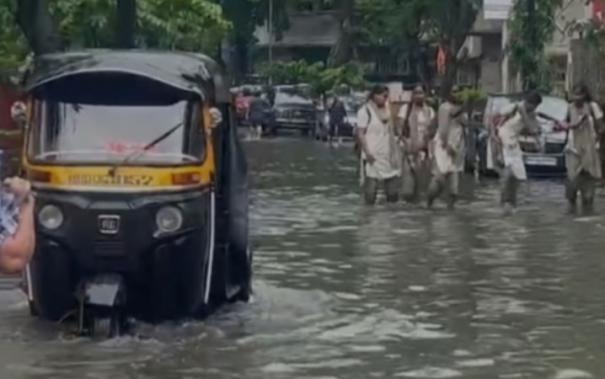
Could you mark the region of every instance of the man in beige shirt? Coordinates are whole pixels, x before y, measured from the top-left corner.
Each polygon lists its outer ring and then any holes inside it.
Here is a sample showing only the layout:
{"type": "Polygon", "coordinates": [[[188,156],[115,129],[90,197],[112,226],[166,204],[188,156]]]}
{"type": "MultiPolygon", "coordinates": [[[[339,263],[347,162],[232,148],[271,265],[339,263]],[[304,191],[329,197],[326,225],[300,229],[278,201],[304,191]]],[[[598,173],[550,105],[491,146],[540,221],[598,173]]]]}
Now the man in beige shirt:
{"type": "Polygon", "coordinates": [[[427,102],[425,92],[422,86],[418,86],[413,90],[411,103],[401,107],[398,116],[398,121],[400,128],[401,140],[403,144],[403,152],[404,156],[402,168],[403,191],[403,195],[406,201],[413,202],[418,200],[420,189],[430,176],[430,167],[429,144],[435,128],[435,112],[427,102]]]}

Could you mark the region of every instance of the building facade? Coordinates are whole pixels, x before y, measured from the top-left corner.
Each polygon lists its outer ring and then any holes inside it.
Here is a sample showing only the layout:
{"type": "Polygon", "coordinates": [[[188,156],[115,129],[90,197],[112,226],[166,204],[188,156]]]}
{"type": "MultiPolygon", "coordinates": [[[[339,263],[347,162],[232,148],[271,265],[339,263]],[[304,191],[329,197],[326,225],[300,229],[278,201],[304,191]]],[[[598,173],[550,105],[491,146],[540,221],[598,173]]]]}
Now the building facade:
{"type": "MultiPolygon", "coordinates": [[[[457,84],[479,88],[488,93],[514,92],[520,90],[520,79],[512,73],[509,59],[506,53],[508,41],[508,30],[507,25],[513,0],[484,0],[484,7],[479,14],[472,31],[465,44],[467,55],[458,73],[457,84]]],[[[282,33],[279,39],[271,38],[266,25],[256,29],[257,44],[256,61],[261,65],[267,62],[269,55],[268,50],[271,45],[273,60],[294,60],[303,59],[310,62],[327,61],[331,48],[338,42],[340,30],[339,21],[330,1],[325,2],[310,0],[306,2],[297,2],[297,8],[288,9],[290,28],[282,33]]],[[[577,25],[602,16],[604,0],[564,0],[562,5],[556,13],[556,27],[551,41],[547,44],[545,52],[550,65],[555,91],[562,94],[570,85],[570,74],[572,65],[570,49],[572,41],[578,38],[577,25]]],[[[407,54],[398,55],[380,47],[359,47],[356,58],[369,68],[369,79],[374,80],[399,80],[407,83],[425,81],[416,75],[417,69],[411,66],[421,60],[430,72],[426,75],[432,78],[435,65],[436,48],[428,45],[421,48],[421,56],[411,60],[407,54]]]]}

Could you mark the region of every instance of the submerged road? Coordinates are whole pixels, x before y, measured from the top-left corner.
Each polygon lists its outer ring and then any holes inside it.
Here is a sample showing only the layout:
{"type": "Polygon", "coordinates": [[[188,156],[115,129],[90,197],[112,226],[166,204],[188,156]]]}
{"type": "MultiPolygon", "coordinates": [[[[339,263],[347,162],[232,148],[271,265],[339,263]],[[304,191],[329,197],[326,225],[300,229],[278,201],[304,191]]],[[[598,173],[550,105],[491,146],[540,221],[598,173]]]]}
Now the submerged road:
{"type": "Polygon", "coordinates": [[[205,322],[158,326],[138,325],[136,336],[104,341],[71,338],[53,325],[30,319],[21,293],[0,282],[0,378],[114,378],[347,378],[408,378],[545,379],[605,378],[605,197],[599,196],[596,216],[566,216],[561,182],[535,181],[522,188],[523,202],[516,214],[505,218],[497,205],[497,182],[475,184],[468,179],[463,200],[455,212],[446,212],[442,204],[434,212],[402,204],[367,208],[361,205],[350,146],[332,150],[308,140],[274,139],[246,143],[253,177],[251,225],[255,248],[255,297],[253,303],[232,305],[205,322]]]}

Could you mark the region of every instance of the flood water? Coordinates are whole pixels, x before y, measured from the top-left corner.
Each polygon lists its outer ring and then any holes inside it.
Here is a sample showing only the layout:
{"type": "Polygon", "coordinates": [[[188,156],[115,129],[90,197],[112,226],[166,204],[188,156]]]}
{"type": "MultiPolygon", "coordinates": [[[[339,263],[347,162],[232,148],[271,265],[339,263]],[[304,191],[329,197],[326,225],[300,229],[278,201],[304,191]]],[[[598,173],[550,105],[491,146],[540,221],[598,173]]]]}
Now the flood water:
{"type": "Polygon", "coordinates": [[[504,218],[497,204],[497,183],[465,184],[465,195],[456,212],[446,212],[442,204],[433,212],[407,205],[365,207],[361,204],[350,145],[332,150],[313,142],[286,138],[247,143],[253,179],[251,227],[255,248],[255,301],[231,306],[204,322],[159,326],[139,325],[135,336],[103,341],[71,338],[52,325],[29,318],[22,294],[0,282],[0,378],[14,379],[27,378],[264,378],[471,378],[544,379],[605,378],[605,197],[599,197],[596,217],[566,216],[561,182],[535,181],[522,188],[523,202],[517,213],[504,218]]]}

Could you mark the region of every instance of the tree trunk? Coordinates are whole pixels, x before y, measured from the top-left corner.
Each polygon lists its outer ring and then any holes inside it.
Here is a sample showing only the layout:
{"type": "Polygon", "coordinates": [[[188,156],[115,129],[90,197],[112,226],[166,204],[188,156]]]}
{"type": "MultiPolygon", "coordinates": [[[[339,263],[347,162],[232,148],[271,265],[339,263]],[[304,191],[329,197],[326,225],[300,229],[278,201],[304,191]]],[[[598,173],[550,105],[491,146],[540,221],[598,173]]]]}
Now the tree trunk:
{"type": "Polygon", "coordinates": [[[353,47],[353,32],[354,0],[339,0],[338,5],[338,16],[340,27],[340,33],[336,44],[332,48],[328,60],[328,67],[336,67],[346,63],[351,59],[353,47]]]}
{"type": "Polygon", "coordinates": [[[50,13],[48,0],[18,0],[16,16],[17,22],[24,34],[32,51],[37,55],[55,52],[61,50],[63,46],[62,40],[57,33],[50,13]]]}
{"type": "MultiPolygon", "coordinates": [[[[440,20],[444,23],[441,25],[442,37],[442,44],[447,47],[446,72],[441,78],[440,96],[447,96],[455,83],[458,69],[465,58],[457,56],[464,43],[474,26],[478,12],[475,2],[468,0],[448,0],[447,5],[440,5],[447,7],[441,11],[446,11],[446,15],[440,20]]],[[[437,2],[444,4],[447,2],[437,2]]]]}
{"type": "Polygon", "coordinates": [[[419,37],[417,36],[408,36],[409,44],[409,62],[411,70],[415,73],[418,79],[422,84],[426,90],[430,90],[430,81],[428,75],[426,57],[422,50],[419,37]]]}
{"type": "Polygon", "coordinates": [[[136,45],[135,41],[136,33],[137,14],[136,7],[136,0],[116,0],[116,17],[117,23],[115,39],[116,47],[125,49],[134,48],[136,45]]]}

